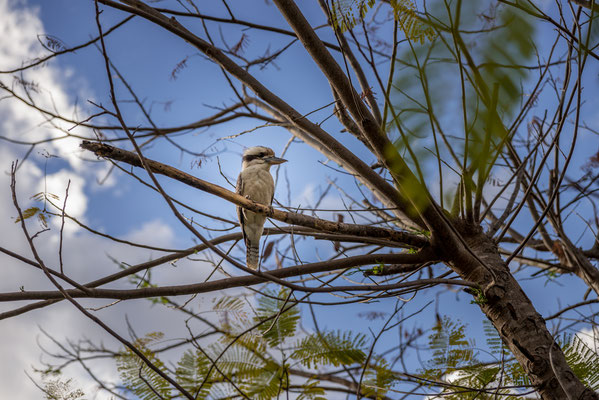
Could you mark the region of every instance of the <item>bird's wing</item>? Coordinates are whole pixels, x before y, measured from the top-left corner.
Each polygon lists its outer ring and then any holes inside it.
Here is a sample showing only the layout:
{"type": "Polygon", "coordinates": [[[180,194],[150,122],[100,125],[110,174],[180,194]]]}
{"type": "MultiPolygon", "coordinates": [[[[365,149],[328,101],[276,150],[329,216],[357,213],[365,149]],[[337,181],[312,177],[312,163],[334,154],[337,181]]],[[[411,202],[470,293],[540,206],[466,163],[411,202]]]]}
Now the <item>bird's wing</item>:
{"type": "MultiPolygon", "coordinates": [[[[273,180],[272,193],[269,205],[271,205],[271,207],[274,200],[275,189],[274,178],[273,180]]],[[[272,179],[272,174],[271,177],[272,179]]]]}
{"type": "MultiPolygon", "coordinates": [[[[244,228],[245,223],[243,209],[242,207],[237,206],[236,208],[239,222],[240,224],[242,235],[245,243],[247,244],[247,240],[244,228]]],[[[242,195],[243,193],[243,181],[240,174],[237,180],[236,185],[236,193],[242,195]]]]}

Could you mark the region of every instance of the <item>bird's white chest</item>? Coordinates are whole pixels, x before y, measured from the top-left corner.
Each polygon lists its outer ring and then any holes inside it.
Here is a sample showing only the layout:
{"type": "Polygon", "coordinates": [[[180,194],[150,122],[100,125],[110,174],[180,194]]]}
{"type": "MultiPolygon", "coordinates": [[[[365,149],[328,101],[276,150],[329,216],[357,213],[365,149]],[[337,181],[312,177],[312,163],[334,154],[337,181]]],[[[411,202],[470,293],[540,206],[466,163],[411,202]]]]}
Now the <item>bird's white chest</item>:
{"type": "Polygon", "coordinates": [[[262,168],[254,168],[250,167],[241,172],[241,178],[243,181],[243,190],[242,195],[247,196],[252,200],[261,204],[270,205],[274,192],[274,181],[269,171],[265,170],[262,168]]]}

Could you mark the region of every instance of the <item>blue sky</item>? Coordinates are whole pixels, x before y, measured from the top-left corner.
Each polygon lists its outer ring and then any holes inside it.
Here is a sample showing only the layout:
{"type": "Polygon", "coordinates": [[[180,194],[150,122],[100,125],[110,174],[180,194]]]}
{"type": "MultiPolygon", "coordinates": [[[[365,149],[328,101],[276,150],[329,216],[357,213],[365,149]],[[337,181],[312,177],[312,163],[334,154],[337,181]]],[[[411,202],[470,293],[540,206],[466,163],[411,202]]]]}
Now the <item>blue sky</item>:
{"type": "MultiPolygon", "coordinates": [[[[23,205],[46,185],[49,192],[63,196],[67,181],[72,179],[67,211],[103,232],[119,237],[167,248],[186,248],[193,245],[192,235],[176,221],[163,199],[120,172],[112,173],[102,186],[97,183],[108,171],[107,163],[82,162],[81,158],[94,159],[78,150],[78,140],[67,139],[37,146],[19,172],[18,186],[23,205]],[[44,151],[59,157],[46,160],[44,151]]],[[[109,36],[106,41],[110,57],[161,126],[182,125],[210,116],[216,107],[228,106],[236,101],[219,68],[203,59],[194,48],[147,22],[135,19],[119,29],[118,35],[109,36]],[[187,66],[172,80],[171,75],[178,64],[187,58],[187,66]]],[[[60,0],[48,1],[0,0],[0,24],[7,39],[0,41],[0,70],[15,68],[22,61],[44,53],[36,38],[40,33],[55,36],[67,46],[74,46],[96,35],[93,2],[60,0]]],[[[65,303],[0,322],[0,359],[5,360],[0,385],[0,398],[26,399],[39,397],[39,392],[23,373],[37,363],[40,352],[36,340],[39,325],[60,339],[81,337],[101,338],[114,345],[100,330],[65,303]]],[[[191,172],[201,178],[231,189],[219,170],[217,155],[224,175],[234,183],[239,170],[243,147],[258,144],[268,145],[280,153],[290,138],[282,127],[265,127],[226,141],[216,141],[219,137],[235,135],[256,126],[254,122],[240,119],[175,139],[183,146],[209,155],[198,168],[195,163],[200,159],[183,154],[163,141],[147,149],[146,156],[191,172]]],[[[50,96],[65,114],[87,115],[97,111],[87,100],[109,105],[108,86],[101,54],[92,46],[25,73],[27,78],[39,82],[48,105],[50,96]]],[[[356,193],[352,179],[329,168],[336,166],[307,146],[292,144],[285,157],[290,161],[280,168],[276,198],[285,205],[303,207],[311,205],[331,181],[356,193]],[[293,182],[289,192],[285,180],[293,182]]],[[[300,46],[295,43],[288,53],[264,70],[252,69],[256,77],[303,113],[331,102],[329,86],[300,46]]],[[[67,224],[65,235],[65,265],[77,280],[84,281],[116,270],[107,255],[132,264],[161,254],[119,246],[76,229],[75,224],[67,224]]],[[[184,328],[177,317],[150,307],[143,301],[133,301],[100,311],[97,315],[126,335],[124,314],[139,326],[139,334],[159,330],[181,336],[184,328]]],[[[0,128],[3,135],[14,138],[57,135],[56,130],[39,126],[40,116],[16,102],[2,101],[0,105],[0,128]]],[[[523,287],[541,312],[549,314],[557,308],[556,290],[563,304],[580,300],[585,288],[577,278],[565,278],[557,285],[551,282],[544,286],[538,281],[522,282],[523,287]]],[[[459,317],[469,322],[473,333],[482,332],[481,315],[477,306],[470,304],[468,296],[447,291],[422,314],[416,325],[428,330],[434,321],[434,310],[459,317]]],[[[361,312],[383,309],[393,302],[385,300],[377,305],[354,305],[341,308],[319,308],[323,327],[356,329],[366,332],[381,321],[370,323],[356,316],[361,312]]],[[[232,205],[178,183],[161,179],[170,195],[201,209],[235,220],[235,210],[232,205]]],[[[0,217],[2,246],[28,254],[26,244],[12,218],[15,214],[9,198],[7,175],[0,176],[0,217]]],[[[0,254],[0,262],[6,269],[0,287],[1,291],[16,291],[22,284],[28,289],[52,287],[36,272],[0,254]]],[[[249,36],[246,54],[255,55],[284,46],[290,39],[229,25],[222,35],[231,46],[246,32],[249,36]]],[[[263,1],[249,2],[241,0],[229,4],[253,22],[286,26],[274,7],[263,1]]],[[[194,263],[181,260],[176,267],[158,268],[154,277],[163,284],[197,281],[206,274],[194,263]]],[[[39,245],[44,256],[56,266],[57,222],[55,218],[39,245]]],[[[24,158],[27,148],[2,142],[0,146],[0,169],[8,171],[12,160],[24,158]]],[[[126,121],[130,125],[148,125],[134,104],[122,103],[126,121]]],[[[585,136],[578,162],[582,164],[596,149],[596,136],[585,136]]],[[[332,249],[319,245],[317,255],[310,250],[318,246],[313,240],[299,246],[313,259],[332,254],[332,249]]],[[[105,29],[124,18],[122,13],[103,7],[102,24],[105,29]]],[[[210,15],[227,16],[221,2],[202,2],[202,11],[210,15]]],[[[333,189],[320,206],[325,209],[342,208],[341,196],[333,189]]],[[[406,313],[416,310],[435,297],[431,290],[410,304],[406,313]]],[[[85,388],[91,390],[93,383],[78,369],[68,370],[85,388]]],[[[349,139],[347,145],[368,161],[374,161],[356,140],[349,139]]],[[[302,9],[316,25],[324,22],[319,8],[302,9]]],[[[114,378],[114,370],[108,365],[99,368],[101,377],[114,378]]],[[[323,124],[336,136],[342,136],[332,118],[323,124]]],[[[122,100],[130,98],[121,84],[117,86],[117,97],[122,100]]],[[[216,25],[208,23],[211,34],[221,39],[216,25]]],[[[106,305],[108,301],[85,301],[91,307],[106,305]]],[[[327,112],[313,114],[314,121],[325,120],[327,112]]],[[[395,342],[392,336],[381,343],[381,350],[395,342]]],[[[590,99],[586,110],[597,107],[597,100],[590,99]]],[[[196,21],[188,26],[202,33],[201,26],[196,21]]],[[[590,75],[588,85],[597,85],[597,77],[590,75]]],[[[311,329],[308,313],[304,313],[306,328],[311,329]]],[[[0,304],[0,311],[11,309],[12,305],[0,304]]],[[[74,133],[87,133],[82,128],[73,128],[74,133]]],[[[321,216],[330,218],[332,213],[322,212],[321,216]]],[[[68,129],[73,125],[58,123],[68,129]]]]}
{"type": "MultiPolygon", "coordinates": [[[[38,146],[19,170],[18,187],[23,208],[34,205],[29,197],[45,188],[63,199],[67,181],[71,179],[67,212],[107,234],[165,248],[186,248],[193,245],[192,235],[179,225],[163,201],[151,191],[120,173],[112,173],[102,186],[96,182],[105,177],[108,169],[105,163],[83,163],[80,158],[93,159],[77,150],[79,140],[67,139],[38,146]],[[44,153],[58,156],[46,159],[44,153]]],[[[235,98],[220,95],[225,81],[220,70],[197,55],[197,51],[146,22],[133,21],[121,28],[119,40],[106,39],[112,60],[163,126],[185,124],[211,115],[215,109],[235,102],[235,98]],[[188,56],[189,61],[176,80],[170,78],[173,68],[188,56]],[[172,102],[168,111],[163,105],[172,102]]],[[[52,347],[37,327],[42,327],[58,339],[87,337],[101,339],[115,348],[120,347],[65,302],[50,308],[3,321],[0,357],[5,361],[0,396],[21,399],[37,398],[41,394],[24,373],[39,379],[32,369],[48,358],[41,355],[37,342],[52,347]]],[[[9,69],[44,52],[35,37],[46,34],[58,38],[67,46],[74,46],[97,34],[93,19],[93,2],[3,1],[0,20],[8,33],[2,52],[1,69],[9,69]]],[[[50,95],[67,116],[77,111],[82,116],[98,111],[86,101],[109,104],[108,87],[101,55],[95,48],[87,48],[26,73],[26,78],[40,83],[48,105],[50,95]]],[[[77,280],[86,281],[116,270],[108,256],[133,265],[161,253],[127,249],[78,230],[67,222],[65,232],[65,269],[77,280]]],[[[266,144],[280,153],[290,136],[280,127],[267,127],[226,142],[215,143],[216,138],[236,134],[254,126],[241,119],[178,140],[196,151],[218,154],[224,174],[234,182],[240,166],[240,155],[245,145],[266,144]]],[[[350,180],[317,162],[325,160],[313,150],[292,145],[286,157],[291,161],[281,169],[278,196],[285,205],[308,206],[327,185],[327,178],[341,184],[350,180]],[[285,178],[294,181],[292,193],[286,193],[285,178]]],[[[184,327],[178,317],[165,315],[143,301],[133,301],[98,311],[98,316],[126,336],[125,315],[138,327],[138,335],[160,330],[174,337],[185,335],[184,327]]],[[[16,102],[1,102],[0,107],[3,133],[12,138],[51,137],[57,130],[36,128],[42,118],[16,102]]],[[[195,159],[161,143],[147,150],[148,156],[191,172],[202,178],[229,188],[214,158],[203,160],[201,167],[193,167],[195,159]]],[[[292,56],[277,61],[278,68],[295,73],[303,89],[293,105],[303,112],[311,111],[301,98],[328,97],[328,87],[310,63],[300,63],[292,56]]],[[[235,207],[208,195],[162,179],[169,194],[205,211],[235,219],[235,207]]],[[[0,255],[7,271],[0,287],[5,291],[51,288],[51,284],[35,271],[0,255]]],[[[29,251],[16,225],[8,191],[2,189],[2,245],[25,254],[29,251]]],[[[197,282],[203,275],[193,264],[182,260],[174,267],[167,266],[154,272],[154,278],[164,284],[197,282]]],[[[49,265],[57,265],[57,220],[50,221],[52,230],[43,234],[38,246],[49,265]]],[[[28,149],[3,142],[0,147],[3,172],[8,170],[12,161],[23,158],[28,149]]],[[[272,69],[256,73],[279,95],[293,93],[297,82],[269,79],[272,69]]],[[[78,368],[65,369],[65,377],[72,377],[86,392],[93,394],[94,383],[78,368]]],[[[252,32],[248,51],[262,53],[269,47],[263,34],[252,32]]],[[[147,123],[135,107],[123,102],[127,122],[132,125],[147,123]]],[[[123,18],[122,14],[106,8],[102,14],[102,23],[105,29],[123,18]]],[[[100,378],[115,381],[114,364],[110,362],[98,369],[100,378]]],[[[265,13],[256,13],[253,21],[269,22],[275,11],[258,1],[265,13]]],[[[337,208],[341,206],[337,196],[329,196],[321,208],[337,208]]],[[[231,44],[240,39],[240,29],[225,33],[231,44]]],[[[105,306],[109,301],[84,301],[85,306],[105,306]]],[[[120,85],[117,97],[130,98],[120,85]]],[[[206,8],[207,13],[221,15],[223,10],[206,8]]],[[[0,184],[8,189],[7,176],[3,174],[0,184]]],[[[1,304],[0,311],[12,309],[15,305],[1,304]]],[[[210,303],[210,296],[205,296],[198,307],[210,303]]],[[[335,328],[339,324],[326,322],[323,327],[335,328]]],[[[319,254],[325,256],[331,249],[322,249],[319,254]]],[[[296,45],[292,53],[302,55],[296,45]]],[[[65,129],[71,128],[73,124],[61,124],[65,129]]]]}

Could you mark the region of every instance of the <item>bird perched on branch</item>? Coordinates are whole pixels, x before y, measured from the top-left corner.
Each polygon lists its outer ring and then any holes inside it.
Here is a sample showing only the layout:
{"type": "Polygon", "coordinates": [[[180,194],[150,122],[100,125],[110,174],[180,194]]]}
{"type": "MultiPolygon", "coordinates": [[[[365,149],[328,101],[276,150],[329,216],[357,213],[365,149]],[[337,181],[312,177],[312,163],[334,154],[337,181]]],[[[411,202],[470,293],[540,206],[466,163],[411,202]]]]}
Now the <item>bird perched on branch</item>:
{"type": "MultiPolygon", "coordinates": [[[[274,195],[274,181],[270,172],[270,166],[286,162],[287,160],[281,158],[275,157],[273,150],[267,147],[259,146],[246,149],[243,154],[242,163],[242,169],[237,180],[236,191],[239,194],[255,202],[270,206],[272,203],[274,195]]],[[[266,216],[252,212],[241,207],[237,207],[237,212],[246,248],[246,263],[247,267],[256,270],[259,265],[259,245],[266,216]]]]}

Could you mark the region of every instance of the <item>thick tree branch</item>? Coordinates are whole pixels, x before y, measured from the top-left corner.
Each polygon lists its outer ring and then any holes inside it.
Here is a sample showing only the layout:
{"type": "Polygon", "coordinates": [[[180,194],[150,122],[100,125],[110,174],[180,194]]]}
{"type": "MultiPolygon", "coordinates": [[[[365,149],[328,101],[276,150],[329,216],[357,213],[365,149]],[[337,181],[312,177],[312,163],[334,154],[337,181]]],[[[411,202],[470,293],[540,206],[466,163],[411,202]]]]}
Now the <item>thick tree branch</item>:
{"type": "MultiPolygon", "coordinates": [[[[105,289],[89,289],[85,291],[74,289],[67,289],[66,293],[72,297],[128,299],[183,295],[212,292],[237,287],[246,287],[270,281],[267,277],[251,275],[246,275],[195,284],[157,287],[127,290],[105,289]]],[[[434,256],[426,249],[414,254],[403,253],[387,254],[373,254],[350,257],[343,259],[300,265],[269,271],[269,276],[280,279],[304,275],[337,270],[372,264],[402,263],[402,264],[427,262],[433,260],[434,256]]],[[[450,279],[437,279],[433,278],[414,281],[382,285],[373,284],[365,285],[318,287],[308,287],[297,289],[307,292],[315,292],[324,293],[340,291],[381,291],[442,283],[466,286],[476,286],[469,281],[450,279]]],[[[10,301],[44,299],[48,300],[64,298],[60,291],[21,291],[23,292],[0,293],[0,302],[10,301]]]]}
{"type": "MultiPolygon", "coordinates": [[[[222,198],[234,204],[277,220],[283,222],[315,229],[320,231],[391,240],[412,247],[422,247],[428,244],[428,239],[423,236],[389,229],[364,225],[356,225],[330,221],[295,213],[282,211],[257,203],[224,188],[192,176],[177,169],[161,163],[145,158],[146,165],[155,173],[161,174],[222,198]]],[[[139,156],[135,153],[124,150],[100,143],[84,141],[79,146],[96,154],[97,156],[127,163],[134,166],[142,167],[139,156]]]]}
{"type": "MultiPolygon", "coordinates": [[[[349,168],[351,172],[362,177],[376,187],[378,192],[385,197],[385,203],[389,203],[400,208],[400,210],[407,214],[409,209],[409,202],[403,201],[400,193],[384,179],[370,168],[367,164],[318,125],[311,122],[282,99],[274,94],[246,70],[235,63],[216,47],[195,35],[185,28],[174,18],[168,18],[153,8],[138,0],[122,0],[126,5],[120,4],[110,0],[99,0],[101,3],[136,14],[162,27],[180,37],[198,49],[229,73],[252,90],[260,98],[280,113],[290,123],[308,133],[330,152],[340,157],[349,168]]],[[[366,106],[362,105],[367,112],[366,106]]]]}
{"type": "Polygon", "coordinates": [[[316,34],[293,0],[273,0],[281,13],[295,32],[305,48],[319,67],[348,110],[352,115],[376,155],[378,160],[382,162],[390,173],[398,189],[399,194],[395,200],[398,207],[420,226],[426,224],[433,233],[439,235],[444,241],[456,243],[453,247],[458,247],[459,239],[456,235],[456,231],[449,226],[449,221],[445,218],[421,181],[417,179],[386,135],[377,121],[362,100],[343,71],[316,34]],[[422,197],[427,199],[427,204],[416,205],[413,199],[406,196],[407,191],[401,190],[407,186],[413,188],[418,187],[422,192],[422,197]]]}

